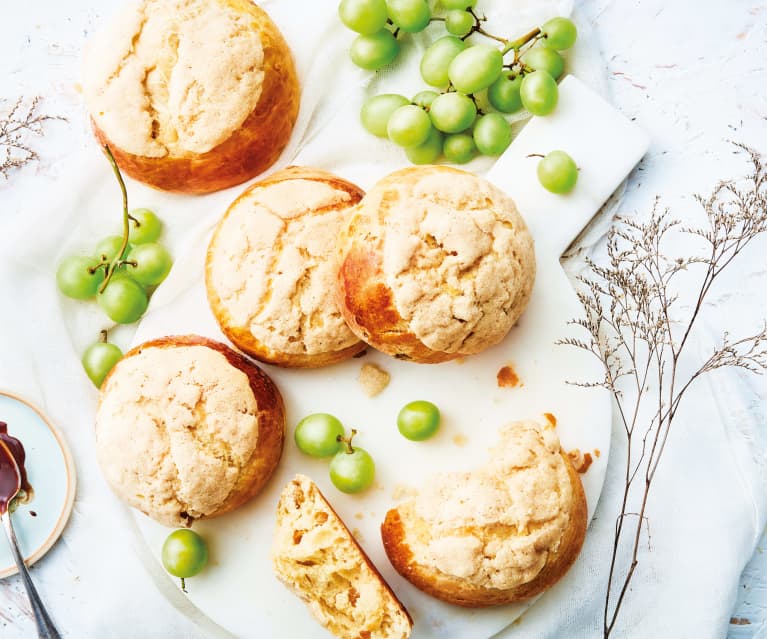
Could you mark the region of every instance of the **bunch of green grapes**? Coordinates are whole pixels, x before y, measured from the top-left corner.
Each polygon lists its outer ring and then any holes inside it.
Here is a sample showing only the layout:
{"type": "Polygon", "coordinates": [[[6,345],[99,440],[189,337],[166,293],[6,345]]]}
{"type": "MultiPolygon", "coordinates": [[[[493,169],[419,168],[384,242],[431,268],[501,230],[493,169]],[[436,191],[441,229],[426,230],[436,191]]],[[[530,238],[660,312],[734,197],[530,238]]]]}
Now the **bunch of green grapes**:
{"type": "MultiPolygon", "coordinates": [[[[158,242],[162,231],[162,222],[152,210],[141,208],[128,212],[125,187],[113,158],[107,148],[107,153],[123,192],[124,212],[123,234],[108,236],[99,241],[90,255],[69,255],[62,260],[56,272],[57,285],[62,294],[76,300],[94,300],[112,321],[119,324],[129,324],[138,320],[145,312],[152,292],[167,277],[172,265],[172,259],[166,248],[158,242]]],[[[88,348],[83,357],[83,364],[88,375],[97,387],[122,354],[115,345],[106,343],[106,334],[102,331],[102,339],[88,348]]]]}
{"type": "Polygon", "coordinates": [[[351,59],[362,68],[376,70],[392,62],[398,53],[400,33],[423,30],[432,20],[442,22],[449,33],[430,44],[421,59],[420,70],[423,80],[433,88],[419,92],[411,99],[399,94],[381,94],[367,100],[361,110],[361,123],[372,134],[389,139],[404,149],[410,161],[416,164],[433,163],[443,156],[452,163],[465,163],[477,155],[500,155],[511,143],[512,129],[505,115],[525,109],[534,115],[543,116],[553,112],[558,100],[557,82],[564,70],[564,59],[559,52],[572,47],[578,34],[574,23],[565,17],[554,18],[514,41],[489,34],[482,25],[486,20],[475,12],[476,0],[440,0],[446,14],[432,17],[426,0],[342,0],[338,12],[345,25],[360,33],[351,48],[351,59]],[[475,34],[491,39],[493,44],[468,42],[468,38],[475,34]]]}

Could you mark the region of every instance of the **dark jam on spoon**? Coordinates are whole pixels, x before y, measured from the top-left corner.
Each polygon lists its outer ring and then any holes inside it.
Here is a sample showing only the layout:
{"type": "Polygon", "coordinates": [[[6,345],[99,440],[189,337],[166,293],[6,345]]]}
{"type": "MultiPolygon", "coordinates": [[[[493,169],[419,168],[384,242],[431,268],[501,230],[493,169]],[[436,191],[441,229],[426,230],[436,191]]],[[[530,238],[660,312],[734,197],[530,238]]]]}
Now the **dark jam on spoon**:
{"type": "Polygon", "coordinates": [[[8,511],[9,503],[18,491],[19,487],[24,491],[25,501],[28,501],[32,493],[31,487],[28,482],[24,464],[25,460],[25,452],[22,443],[7,433],[7,423],[0,421],[0,515],[8,511]]]}

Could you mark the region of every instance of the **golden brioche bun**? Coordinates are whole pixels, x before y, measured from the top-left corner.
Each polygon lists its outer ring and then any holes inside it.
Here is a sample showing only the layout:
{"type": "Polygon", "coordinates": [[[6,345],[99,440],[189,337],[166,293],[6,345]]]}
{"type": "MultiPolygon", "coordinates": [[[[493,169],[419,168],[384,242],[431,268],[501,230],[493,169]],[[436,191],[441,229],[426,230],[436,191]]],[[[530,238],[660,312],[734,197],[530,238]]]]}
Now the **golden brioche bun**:
{"type": "Polygon", "coordinates": [[[115,493],[127,503],[167,526],[189,526],[194,520],[217,516],[236,509],[259,493],[277,466],[282,452],[285,424],[283,401],[277,387],[261,369],[225,345],[203,337],[190,335],[165,337],[147,342],[129,351],[111,371],[102,385],[96,419],[96,450],[102,472],[115,493]]]}
{"type": "Polygon", "coordinates": [[[208,301],[223,333],[241,350],[262,361],[286,367],[320,367],[343,361],[362,351],[366,347],[345,324],[333,292],[337,267],[336,241],[364,193],[356,186],[325,171],[303,167],[289,167],[249,186],[232,204],[217,226],[208,248],[205,269],[208,301]]]}
{"type": "MultiPolygon", "coordinates": [[[[260,174],[276,161],[287,144],[298,113],[300,92],[292,54],[281,33],[266,12],[248,0],[181,0],[180,6],[237,16],[244,26],[234,33],[241,35],[243,28],[251,30],[260,41],[263,56],[255,46],[254,60],[247,69],[238,70],[224,60],[207,75],[208,86],[197,105],[190,107],[185,96],[179,105],[154,96],[167,93],[179,54],[179,36],[173,32],[163,35],[166,42],[176,37],[176,46],[167,51],[148,52],[140,63],[146,68],[125,81],[130,89],[143,91],[144,99],[137,114],[129,113],[109,114],[110,104],[104,105],[102,98],[107,86],[121,70],[129,56],[136,56],[133,41],[140,44],[143,31],[149,32],[151,21],[163,19],[170,24],[173,18],[159,12],[176,12],[175,3],[164,0],[142,0],[147,19],[136,24],[136,32],[120,30],[119,37],[104,35],[105,47],[126,46],[125,57],[113,61],[112,70],[92,58],[105,56],[98,46],[85,58],[88,65],[84,82],[93,131],[100,144],[109,146],[120,168],[135,179],[162,190],[202,194],[233,186],[260,174]],[[211,126],[220,128],[214,142],[184,148],[168,120],[191,127],[206,109],[212,110],[209,119],[211,126]],[[132,150],[115,138],[131,140],[148,133],[151,127],[151,144],[162,142],[166,148],[145,152],[132,150]],[[210,101],[237,87],[238,81],[241,85],[242,96],[230,99],[229,111],[220,114],[210,101]],[[149,91],[147,77],[160,69],[164,69],[157,92],[149,91]],[[124,128],[126,121],[137,127],[135,135],[117,134],[115,127],[124,128]],[[242,104],[260,89],[258,100],[245,113],[242,104]],[[254,77],[252,90],[240,80],[246,75],[254,77]],[[219,87],[221,78],[227,78],[230,85],[219,87]],[[88,74],[89,69],[100,66],[101,72],[88,74]]],[[[203,83],[196,78],[226,54],[227,41],[222,41],[216,49],[196,58],[186,66],[198,65],[201,69],[190,68],[187,94],[192,95],[203,83]]],[[[206,37],[214,41],[221,36],[217,30],[200,34],[203,27],[196,23],[194,37],[206,37]]],[[[199,43],[192,42],[188,49],[198,48],[199,43]]],[[[157,27],[166,32],[174,27],[157,27]]],[[[111,100],[121,100],[116,94],[111,100]]]]}
{"type": "Polygon", "coordinates": [[[535,275],[534,243],[512,200],[493,185],[476,175],[444,166],[423,166],[402,169],[383,178],[369,191],[358,206],[342,242],[342,255],[338,278],[339,305],[350,328],[369,345],[397,358],[424,363],[440,362],[482,351],[503,339],[525,309],[531,293],[535,275]]]}
{"type": "Polygon", "coordinates": [[[587,503],[581,482],[568,457],[559,447],[558,439],[532,423],[517,423],[505,428],[500,446],[492,452],[490,466],[471,473],[455,473],[435,478],[421,495],[388,511],[381,529],[384,548],[394,568],[404,577],[425,593],[452,604],[467,607],[487,607],[526,600],[551,587],[566,573],[579,554],[587,529],[587,503]]]}

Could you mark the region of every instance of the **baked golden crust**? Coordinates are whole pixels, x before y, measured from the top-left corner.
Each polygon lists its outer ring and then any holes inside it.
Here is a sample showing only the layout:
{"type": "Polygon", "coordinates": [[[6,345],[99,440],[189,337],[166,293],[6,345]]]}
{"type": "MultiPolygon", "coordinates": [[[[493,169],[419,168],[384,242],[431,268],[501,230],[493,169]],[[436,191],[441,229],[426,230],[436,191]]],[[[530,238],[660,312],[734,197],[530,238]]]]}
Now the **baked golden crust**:
{"type": "Polygon", "coordinates": [[[535,275],[533,241],[512,200],[487,181],[470,173],[443,166],[421,166],[399,170],[383,178],[362,200],[343,238],[337,290],[340,308],[350,328],[368,344],[396,358],[434,364],[478,352],[500,341],[525,309],[531,293],[535,275]]]}
{"type": "MultiPolygon", "coordinates": [[[[222,355],[229,364],[247,377],[247,382],[255,400],[257,424],[257,442],[250,455],[240,466],[226,497],[204,513],[176,512],[171,514],[146,507],[143,499],[138,501],[134,498],[135,486],[127,486],[114,482],[111,476],[107,477],[116,493],[130,504],[161,523],[170,526],[184,525],[190,526],[194,520],[213,517],[232,511],[256,496],[263,488],[275,470],[282,454],[285,425],[285,411],[281,394],[271,379],[257,366],[227,346],[211,339],[194,335],[169,336],[149,341],[128,351],[118,365],[114,367],[102,384],[99,405],[100,410],[106,396],[112,389],[111,381],[120,375],[120,364],[131,358],[139,355],[147,349],[171,349],[187,347],[204,347],[222,355]]],[[[97,424],[97,449],[99,430],[109,425],[97,424]]],[[[103,460],[99,450],[102,469],[111,460],[103,460]]],[[[203,412],[199,419],[206,419],[203,406],[203,412]]],[[[222,444],[225,448],[230,444],[222,444]]]]}
{"type": "MultiPolygon", "coordinates": [[[[583,544],[587,526],[587,503],[581,482],[567,455],[560,450],[559,454],[566,470],[571,488],[571,496],[567,504],[567,524],[557,542],[552,546],[541,549],[536,547],[535,552],[542,552],[541,565],[534,568],[535,575],[531,580],[518,579],[512,587],[498,588],[492,587],[475,576],[457,576],[428,565],[425,555],[418,556],[411,542],[421,543],[429,533],[422,530],[422,523],[407,504],[389,510],[381,527],[382,539],[386,553],[395,569],[404,577],[425,593],[452,604],[467,607],[485,607],[513,603],[534,597],[552,586],[566,573],[577,557],[583,544]]],[[[513,543],[520,531],[514,526],[495,522],[488,528],[494,536],[500,535],[500,542],[496,541],[491,553],[500,553],[504,535],[508,535],[509,542],[513,543]]],[[[461,534],[468,535],[477,532],[472,525],[458,530],[461,534]]],[[[538,524],[530,523],[530,529],[534,530],[538,524]]],[[[477,552],[488,552],[487,547],[477,552]]]]}
{"type": "Polygon", "coordinates": [[[221,4],[250,16],[252,28],[259,33],[263,48],[263,81],[260,97],[254,109],[241,125],[224,141],[206,152],[150,157],[130,153],[111,142],[105,132],[91,119],[92,129],[100,144],[109,146],[121,170],[135,179],[162,190],[201,194],[227,188],[241,183],[263,172],[276,161],[288,142],[298,113],[300,90],[292,54],[281,33],[266,12],[248,0],[218,0],[221,4]]]}
{"type": "MultiPolygon", "coordinates": [[[[205,272],[206,288],[210,306],[223,333],[241,350],[259,360],[280,366],[308,368],[325,366],[346,360],[365,349],[365,345],[345,325],[333,294],[329,292],[306,301],[299,297],[298,285],[302,280],[304,288],[312,285],[312,280],[335,266],[327,261],[336,259],[335,246],[321,247],[326,253],[310,255],[306,247],[281,246],[289,225],[300,225],[304,219],[315,221],[333,216],[341,216],[322,223],[327,227],[343,223],[364,194],[359,187],[328,172],[305,167],[291,166],[249,186],[231,205],[215,229],[207,251],[205,272]],[[288,211],[273,245],[265,250],[265,257],[257,260],[265,272],[257,276],[243,271],[245,258],[253,258],[254,250],[250,242],[241,252],[239,265],[231,261],[219,266],[217,262],[226,249],[224,234],[230,233],[229,224],[233,217],[241,215],[240,207],[259,205],[259,194],[267,192],[268,187],[295,180],[296,190],[307,184],[326,185],[339,196],[331,203],[322,202],[320,208],[312,209],[307,201],[306,211],[288,211]],[[268,318],[264,300],[275,301],[273,292],[280,277],[275,266],[283,250],[297,250],[310,262],[299,265],[304,271],[295,286],[295,300],[291,300],[291,310],[301,304],[300,317],[289,319],[284,312],[268,318]],[[232,300],[224,292],[223,288],[236,288],[239,295],[253,284],[254,277],[269,280],[268,285],[248,309],[245,317],[234,317],[232,300]],[[279,330],[263,331],[263,336],[257,336],[252,325],[257,312],[270,321],[285,323],[279,330]],[[287,342],[280,347],[267,341],[279,333],[287,337],[287,342]],[[238,276],[242,281],[235,287],[224,281],[238,276]],[[315,344],[307,344],[311,336],[317,337],[315,344]],[[314,327],[310,321],[313,317],[320,320],[314,327]],[[269,265],[260,263],[268,257],[269,265]],[[242,272],[233,274],[234,268],[242,272]]],[[[312,242],[321,243],[316,235],[309,238],[312,242]]],[[[334,233],[328,241],[335,243],[334,233]]],[[[277,216],[281,211],[272,211],[277,216]]],[[[233,226],[236,233],[242,232],[233,226]]]]}
{"type": "Polygon", "coordinates": [[[318,622],[340,639],[408,639],[412,626],[412,619],[380,573],[314,482],[306,476],[298,475],[283,489],[277,509],[277,523],[272,551],[272,560],[275,572],[281,581],[306,603],[318,622]]]}

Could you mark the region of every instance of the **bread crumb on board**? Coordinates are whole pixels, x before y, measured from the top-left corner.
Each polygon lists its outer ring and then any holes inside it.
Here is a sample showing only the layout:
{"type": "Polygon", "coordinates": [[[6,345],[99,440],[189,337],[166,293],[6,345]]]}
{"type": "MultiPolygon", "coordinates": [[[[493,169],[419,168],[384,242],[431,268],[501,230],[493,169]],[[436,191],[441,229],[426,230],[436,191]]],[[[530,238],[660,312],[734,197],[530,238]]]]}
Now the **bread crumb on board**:
{"type": "Polygon", "coordinates": [[[505,365],[497,372],[497,383],[499,387],[505,387],[512,388],[520,385],[520,381],[519,377],[511,365],[505,365]]]}
{"type": "Polygon", "coordinates": [[[461,447],[465,446],[468,442],[468,438],[463,433],[458,433],[453,436],[452,440],[455,445],[461,447]]]}
{"type": "Polygon", "coordinates": [[[593,461],[592,455],[589,452],[583,453],[577,447],[567,453],[572,463],[574,468],[577,472],[582,474],[587,472],[593,461]]]}
{"type": "Polygon", "coordinates": [[[361,367],[358,380],[363,390],[368,397],[374,397],[381,393],[389,384],[391,377],[389,373],[376,364],[370,363],[366,363],[361,367]]]}

